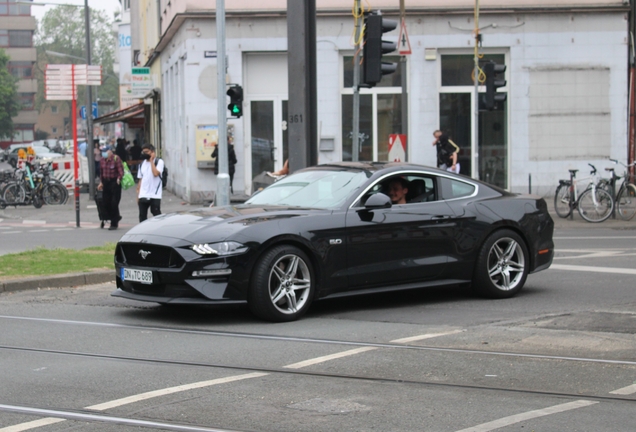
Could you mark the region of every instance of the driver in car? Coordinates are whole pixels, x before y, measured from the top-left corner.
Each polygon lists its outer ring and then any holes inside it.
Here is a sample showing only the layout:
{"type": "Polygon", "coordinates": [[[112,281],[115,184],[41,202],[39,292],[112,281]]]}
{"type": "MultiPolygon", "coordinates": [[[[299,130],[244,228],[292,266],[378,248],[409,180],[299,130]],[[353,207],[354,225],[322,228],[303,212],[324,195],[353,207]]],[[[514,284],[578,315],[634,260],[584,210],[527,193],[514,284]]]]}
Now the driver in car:
{"type": "Polygon", "coordinates": [[[408,181],[401,177],[396,177],[391,179],[388,186],[388,194],[393,204],[406,204],[406,196],[408,192],[408,181]]]}

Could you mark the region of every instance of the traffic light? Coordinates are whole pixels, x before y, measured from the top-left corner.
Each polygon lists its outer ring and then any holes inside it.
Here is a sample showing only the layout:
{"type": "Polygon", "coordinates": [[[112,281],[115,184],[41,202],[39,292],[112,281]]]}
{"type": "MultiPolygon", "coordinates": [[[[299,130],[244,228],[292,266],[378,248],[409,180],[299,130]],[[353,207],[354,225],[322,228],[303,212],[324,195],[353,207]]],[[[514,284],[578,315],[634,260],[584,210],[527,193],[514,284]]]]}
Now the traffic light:
{"type": "Polygon", "coordinates": [[[228,109],[232,117],[239,118],[242,116],[243,94],[243,88],[239,85],[233,85],[228,89],[226,94],[230,97],[230,104],[228,105],[228,109]]]}
{"type": "Polygon", "coordinates": [[[483,65],[483,71],[486,76],[486,93],[484,99],[484,103],[487,110],[493,110],[497,102],[504,102],[508,96],[504,93],[497,93],[498,88],[506,86],[506,81],[503,76],[499,76],[499,74],[504,74],[506,70],[506,65],[497,64],[493,61],[489,61],[483,65]]]}
{"type": "Polygon", "coordinates": [[[379,12],[368,14],[365,19],[364,41],[363,52],[363,81],[367,86],[372,87],[377,83],[381,81],[383,75],[390,74],[396,71],[397,67],[397,63],[382,61],[382,55],[388,53],[395,51],[398,43],[382,40],[383,33],[394,30],[397,26],[397,21],[384,19],[379,12]]]}

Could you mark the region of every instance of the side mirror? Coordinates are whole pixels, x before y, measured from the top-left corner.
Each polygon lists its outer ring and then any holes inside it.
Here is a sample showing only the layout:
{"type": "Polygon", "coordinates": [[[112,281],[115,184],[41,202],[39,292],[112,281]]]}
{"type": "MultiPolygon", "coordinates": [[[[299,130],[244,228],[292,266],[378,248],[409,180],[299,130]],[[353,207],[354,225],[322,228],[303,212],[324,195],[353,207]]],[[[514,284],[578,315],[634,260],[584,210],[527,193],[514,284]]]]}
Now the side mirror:
{"type": "Polygon", "coordinates": [[[375,209],[388,208],[392,207],[391,199],[386,195],[382,193],[377,193],[370,196],[366,201],[365,205],[365,209],[370,210],[375,209]]]}

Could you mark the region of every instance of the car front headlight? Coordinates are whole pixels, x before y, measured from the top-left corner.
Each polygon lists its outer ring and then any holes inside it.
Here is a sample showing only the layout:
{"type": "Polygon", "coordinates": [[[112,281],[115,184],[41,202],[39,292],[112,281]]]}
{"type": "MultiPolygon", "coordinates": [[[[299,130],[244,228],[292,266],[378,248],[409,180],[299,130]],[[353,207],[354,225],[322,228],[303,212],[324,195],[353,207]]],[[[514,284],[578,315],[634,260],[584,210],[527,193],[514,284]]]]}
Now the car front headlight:
{"type": "Polygon", "coordinates": [[[240,243],[232,241],[226,242],[212,243],[196,244],[191,246],[191,249],[195,252],[201,255],[209,255],[224,256],[238,254],[243,253],[247,251],[248,247],[240,243]]]}

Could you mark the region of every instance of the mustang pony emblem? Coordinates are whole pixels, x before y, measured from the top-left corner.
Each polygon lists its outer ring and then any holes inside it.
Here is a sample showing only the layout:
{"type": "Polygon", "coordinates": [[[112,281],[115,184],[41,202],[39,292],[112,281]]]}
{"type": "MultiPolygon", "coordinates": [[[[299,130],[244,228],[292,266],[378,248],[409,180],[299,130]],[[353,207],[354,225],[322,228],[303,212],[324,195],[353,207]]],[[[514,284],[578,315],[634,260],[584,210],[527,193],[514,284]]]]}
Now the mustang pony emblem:
{"type": "Polygon", "coordinates": [[[139,249],[139,253],[144,260],[145,260],[147,256],[151,254],[151,252],[150,251],[140,250],[139,249]]]}

